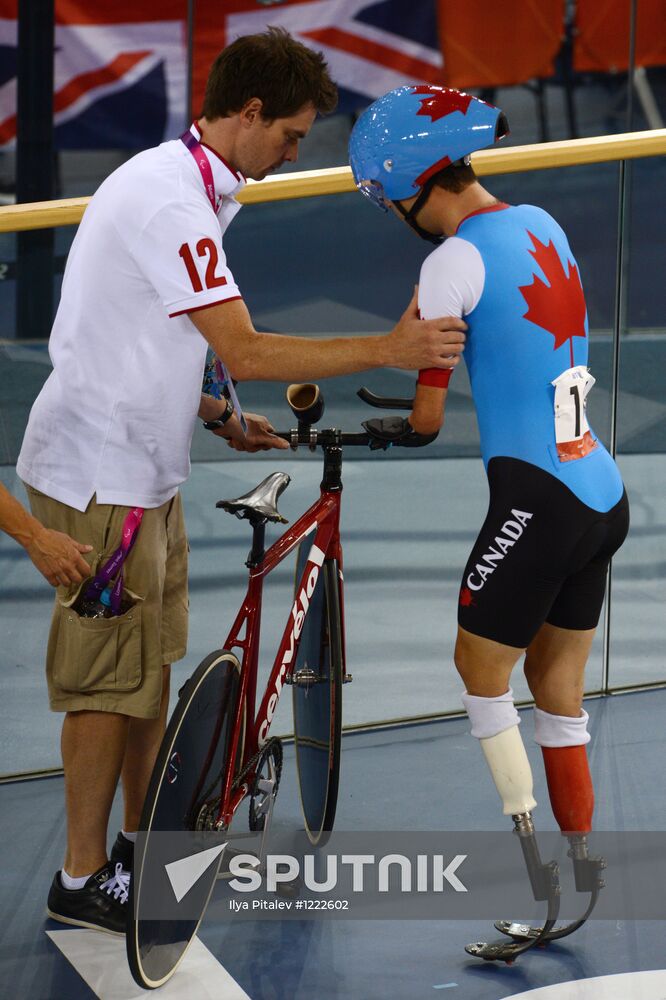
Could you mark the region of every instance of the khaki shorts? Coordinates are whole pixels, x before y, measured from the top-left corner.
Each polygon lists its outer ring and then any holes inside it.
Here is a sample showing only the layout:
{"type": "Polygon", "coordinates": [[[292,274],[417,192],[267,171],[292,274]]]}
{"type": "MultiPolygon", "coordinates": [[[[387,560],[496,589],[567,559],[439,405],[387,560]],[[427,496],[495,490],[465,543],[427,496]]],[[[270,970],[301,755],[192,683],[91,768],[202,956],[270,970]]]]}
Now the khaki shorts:
{"type": "MultiPolygon", "coordinates": [[[[105,619],[82,618],[71,608],[80,592],[90,581],[70,587],[58,587],[48,644],[46,668],[50,706],[53,711],[107,711],[143,718],[158,717],[162,690],[162,666],[180,660],[186,653],[188,614],[187,559],[188,549],[180,494],[158,508],[146,509],[133,547],[123,566],[124,586],[133,605],[121,616],[105,619]]],[[[67,533],[80,543],[93,545],[93,551],[85,556],[94,575],[119,546],[123,522],[130,507],[99,504],[93,498],[84,513],[48,497],[26,484],[32,512],[46,527],[67,533]]]]}

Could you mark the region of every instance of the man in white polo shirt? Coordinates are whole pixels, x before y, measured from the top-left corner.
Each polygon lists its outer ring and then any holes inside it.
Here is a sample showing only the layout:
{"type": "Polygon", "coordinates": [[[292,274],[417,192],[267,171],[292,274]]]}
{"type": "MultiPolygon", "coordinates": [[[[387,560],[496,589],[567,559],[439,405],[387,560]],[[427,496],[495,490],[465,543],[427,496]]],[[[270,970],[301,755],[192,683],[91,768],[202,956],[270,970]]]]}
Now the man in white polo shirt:
{"type": "Polygon", "coordinates": [[[221,238],[240,207],[235,198],[248,177],[258,180],[297,155],[298,142],[308,133],[318,112],[333,111],[337,94],[322,57],[278,29],[267,33],[239,39],[220,54],[210,71],[202,117],[180,138],[139,154],[108,177],[91,200],[70,252],[50,344],[53,370],[32,409],[17,468],[28,489],[33,511],[43,523],[93,546],[91,571],[95,574],[117,548],[138,508],[144,511],[132,550],[123,567],[125,591],[133,605],[115,618],[89,619],[76,614],[77,588],[59,587],[47,652],[47,674],[51,709],[65,712],[62,739],[68,821],[66,858],[49,892],[48,913],[57,920],[123,933],[132,842],[167,717],[169,664],[185,655],[187,628],[187,545],[178,488],[189,474],[189,449],[197,415],[239,450],[285,446],[264,418],[246,414],[247,430],[227,402],[201,395],[202,375],[209,344],[236,379],[304,380],[386,366],[414,369],[455,366],[463,349],[465,323],[455,320],[418,321],[414,300],[398,325],[384,336],[317,340],[257,333],[225,257],[221,238]],[[123,828],[108,863],[106,839],[110,807],[121,774],[125,808],[123,828]]]}

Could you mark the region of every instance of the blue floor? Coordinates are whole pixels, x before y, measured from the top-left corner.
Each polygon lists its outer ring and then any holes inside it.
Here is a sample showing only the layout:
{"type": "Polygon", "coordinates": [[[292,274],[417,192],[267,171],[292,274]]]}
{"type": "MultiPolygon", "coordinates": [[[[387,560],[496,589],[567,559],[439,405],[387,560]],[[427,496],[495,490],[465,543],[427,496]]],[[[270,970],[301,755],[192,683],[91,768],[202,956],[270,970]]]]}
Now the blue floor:
{"type": "MultiPolygon", "coordinates": [[[[203,942],[253,1000],[381,1000],[414,1000],[442,995],[460,1000],[495,1000],[547,985],[664,967],[664,923],[593,920],[565,942],[526,955],[513,966],[496,966],[468,958],[462,948],[470,941],[495,937],[490,921],[260,921],[229,924],[206,920],[199,933],[203,942]]],[[[340,830],[501,830],[507,825],[477,744],[468,734],[465,719],[347,735],[343,742],[343,772],[336,827],[340,830]]],[[[81,1000],[98,995],[87,986],[44,932],[64,928],[44,918],[45,898],[54,870],[61,865],[65,837],[62,778],[0,785],[0,835],[4,850],[0,881],[3,917],[0,927],[0,996],[20,1000],[81,1000]]],[[[663,719],[666,708],[666,690],[588,700],[593,736],[589,754],[596,787],[596,830],[666,830],[666,804],[659,781],[666,753],[663,719]]],[[[288,746],[275,819],[276,831],[301,828],[292,747],[288,746]]],[[[535,776],[536,822],[540,830],[555,829],[547,800],[538,748],[533,744],[531,711],[524,711],[523,733],[535,776]]],[[[659,1000],[665,993],[635,991],[627,984],[622,1000],[659,1000]]],[[[179,996],[197,998],[197,989],[181,980],[179,996]]],[[[564,986],[553,1000],[568,1000],[579,994],[564,986]]],[[[110,831],[115,834],[120,814],[116,803],[110,831]]],[[[91,950],[102,935],[89,931],[91,950]]],[[[513,916],[509,899],[506,912],[497,916],[513,916]]],[[[609,996],[602,988],[591,996],[609,996]]]]}

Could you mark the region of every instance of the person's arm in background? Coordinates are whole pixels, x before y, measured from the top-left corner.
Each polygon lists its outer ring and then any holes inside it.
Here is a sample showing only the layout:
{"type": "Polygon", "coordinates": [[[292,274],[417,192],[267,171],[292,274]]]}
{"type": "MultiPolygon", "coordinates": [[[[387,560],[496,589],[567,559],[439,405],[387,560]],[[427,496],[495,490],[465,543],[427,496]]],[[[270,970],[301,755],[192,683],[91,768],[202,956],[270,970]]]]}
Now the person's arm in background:
{"type": "Polygon", "coordinates": [[[90,568],[81,553],[92,552],[92,546],[79,543],[66,534],[46,528],[21,505],[0,482],[0,529],[9,535],[25,548],[28,555],[38,570],[52,586],[62,585],[67,586],[81,582],[90,575],[90,568]]]}

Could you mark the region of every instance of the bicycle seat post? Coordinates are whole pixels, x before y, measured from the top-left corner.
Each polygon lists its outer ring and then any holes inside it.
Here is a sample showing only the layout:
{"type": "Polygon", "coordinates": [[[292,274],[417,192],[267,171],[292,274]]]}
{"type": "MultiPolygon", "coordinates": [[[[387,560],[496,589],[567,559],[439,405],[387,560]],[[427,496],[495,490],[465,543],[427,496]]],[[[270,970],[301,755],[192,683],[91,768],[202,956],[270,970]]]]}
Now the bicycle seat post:
{"type": "Polygon", "coordinates": [[[251,516],[249,519],[253,529],[252,546],[246,562],[246,566],[251,569],[259,565],[265,554],[265,533],[266,519],[262,517],[257,517],[251,516]]]}

